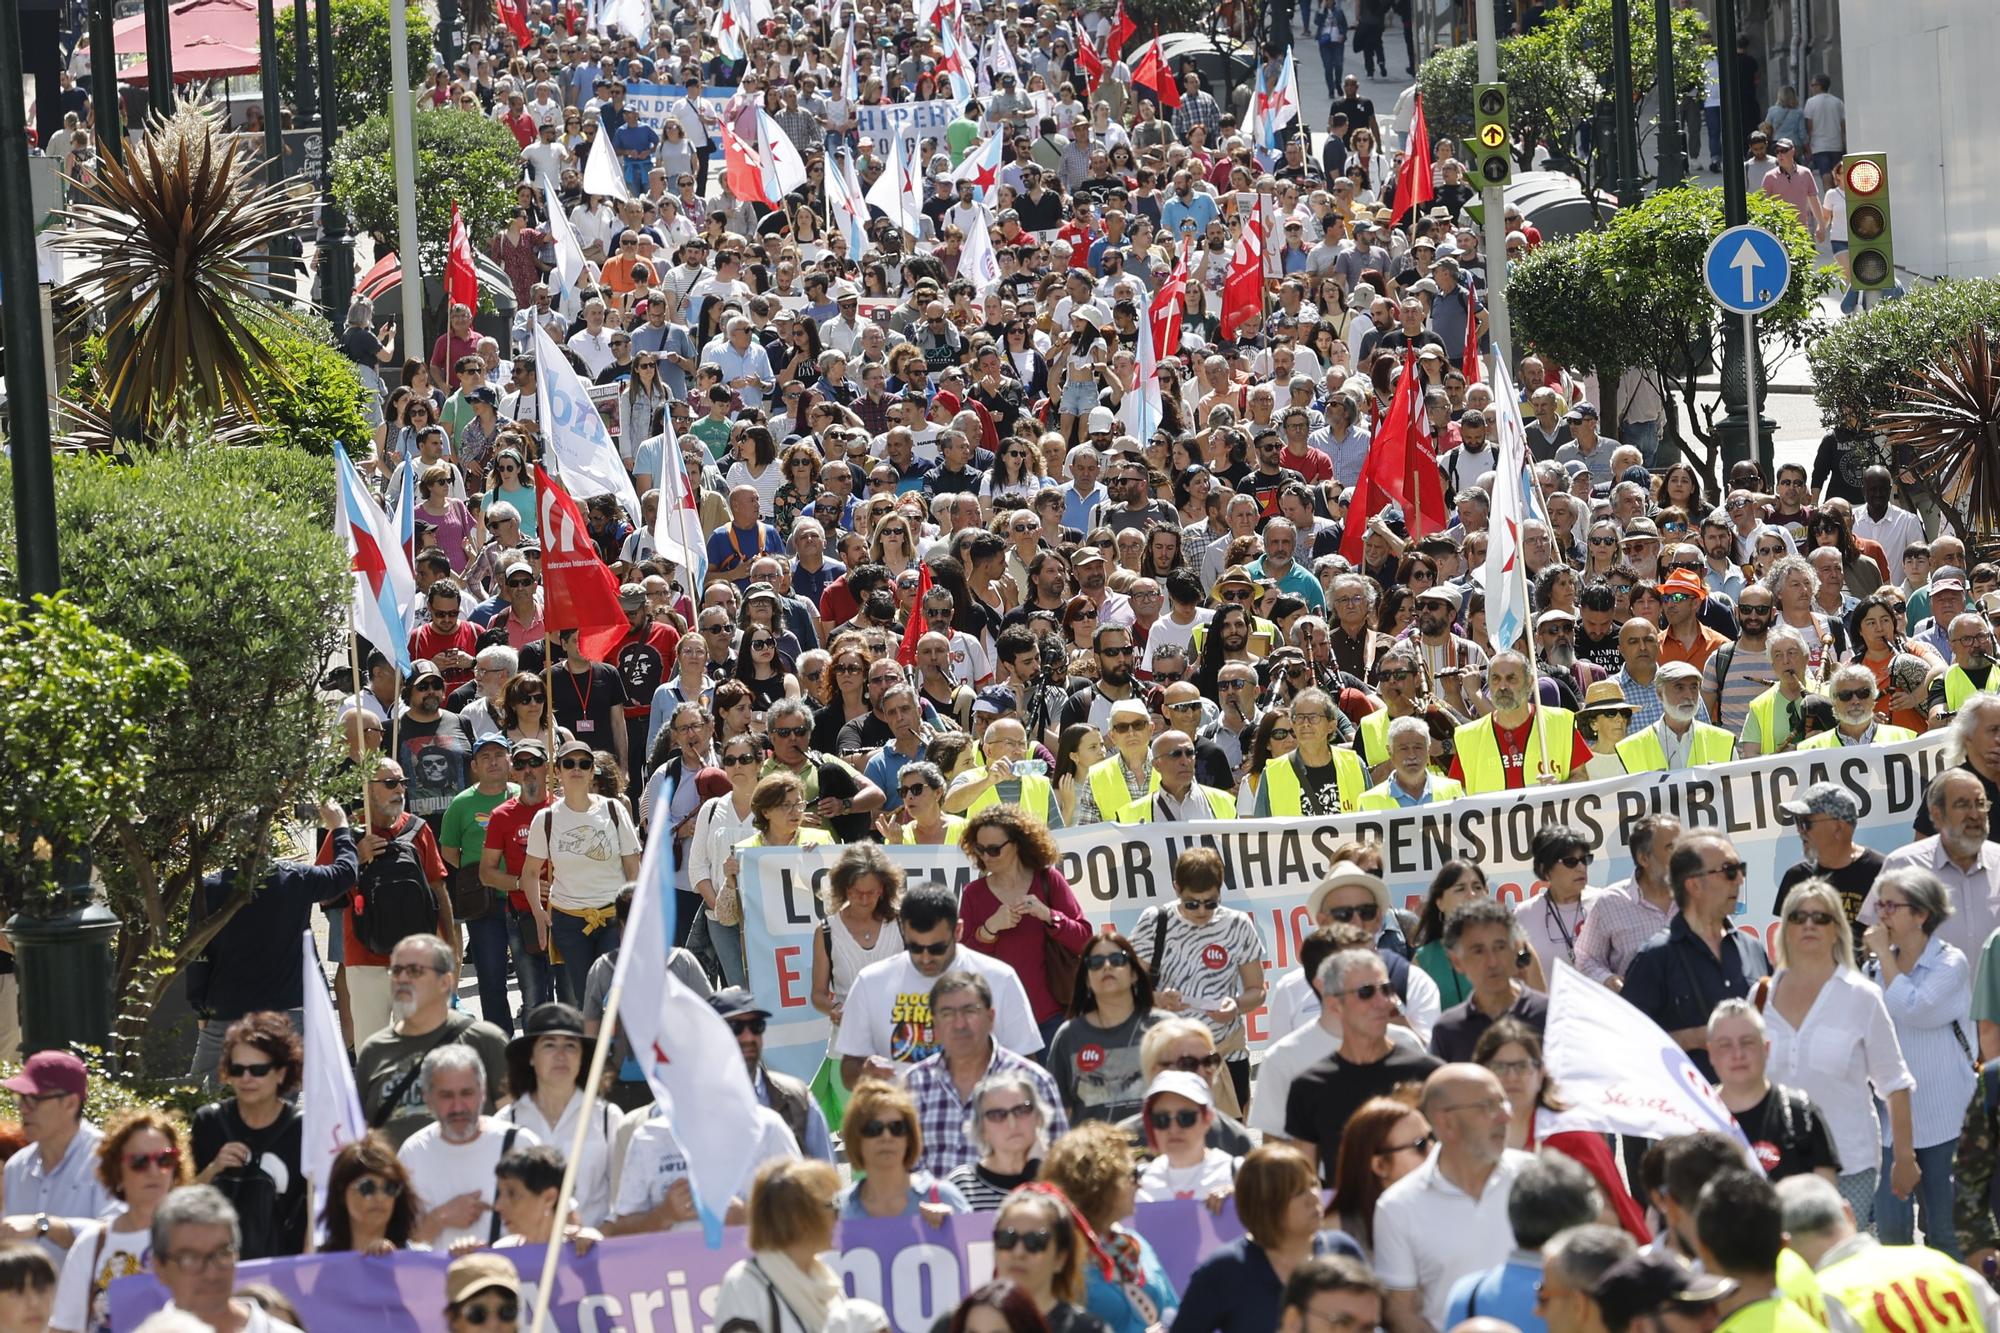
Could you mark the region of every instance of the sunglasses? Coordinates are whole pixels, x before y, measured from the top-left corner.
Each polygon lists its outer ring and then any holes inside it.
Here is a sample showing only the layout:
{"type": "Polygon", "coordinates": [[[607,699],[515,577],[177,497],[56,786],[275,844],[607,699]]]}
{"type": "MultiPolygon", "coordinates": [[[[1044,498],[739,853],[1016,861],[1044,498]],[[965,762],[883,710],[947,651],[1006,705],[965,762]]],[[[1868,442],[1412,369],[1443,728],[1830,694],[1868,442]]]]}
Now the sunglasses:
{"type": "Polygon", "coordinates": [[[992,1246],[997,1251],[1009,1251],[1019,1246],[1031,1254],[1039,1254],[1047,1251],[1053,1243],[1053,1232],[1047,1229],[1024,1231],[1009,1227],[999,1227],[992,1232],[992,1246]]]}
{"type": "Polygon", "coordinates": [[[745,1033],[761,1036],[765,1034],[768,1024],[768,1020],[761,1016],[748,1018],[727,1020],[732,1033],[740,1036],[745,1033]]]}
{"type": "Polygon", "coordinates": [[[1409,1143],[1396,1145],[1385,1145],[1376,1151],[1375,1156],[1380,1157],[1392,1156],[1407,1151],[1415,1151],[1427,1154],[1430,1148],[1436,1141],[1434,1134],[1428,1133],[1409,1143]]]}
{"type": "Polygon", "coordinates": [[[1593,860],[1593,854],[1589,852],[1572,853],[1559,858],[1559,863],[1572,870],[1589,866],[1593,860]]]}
{"type": "Polygon", "coordinates": [[[1739,860],[1731,860],[1701,872],[1704,876],[1709,875],[1720,875],[1732,881],[1743,878],[1747,870],[1747,864],[1739,860]]]}
{"type": "Polygon", "coordinates": [[[536,581],[533,577],[521,578],[510,578],[506,579],[506,586],[516,588],[530,588],[535,586],[536,581]]]}
{"type": "Polygon", "coordinates": [[[1836,919],[1833,914],[1820,910],[1797,909],[1787,913],[1786,922],[1792,925],[1811,925],[1824,928],[1833,925],[1836,919]]]}
{"type": "Polygon", "coordinates": [[[1388,996],[1393,994],[1391,983],[1367,983],[1341,993],[1351,995],[1364,1002],[1373,1000],[1378,995],[1388,996]]]}
{"type": "Polygon", "coordinates": [[[1131,967],[1130,959],[1122,952],[1108,954],[1088,955],[1084,961],[1087,969],[1093,971],[1112,969],[1125,969],[1131,967]]]}
{"type": "Polygon", "coordinates": [[[775,640],[771,638],[763,638],[750,640],[749,647],[753,650],[757,650],[770,649],[775,647],[775,640]]]}
{"type": "Polygon", "coordinates": [[[1294,739],[1294,731],[1289,728],[1273,728],[1268,739],[1274,741],[1294,739]]]}
{"type": "Polygon", "coordinates": [[[1156,1111],[1149,1113],[1149,1122],[1155,1130],[1164,1131],[1175,1126],[1184,1129],[1194,1128],[1202,1120],[1202,1113],[1197,1110],[1182,1110],[1175,1112],[1156,1111]]]}
{"type": "Polygon", "coordinates": [[[481,1302],[460,1307],[456,1316],[465,1323],[474,1326],[484,1326],[490,1319],[498,1323],[516,1322],[519,1313],[518,1302],[514,1300],[501,1300],[493,1303],[481,1302]]]}
{"type": "Polygon", "coordinates": [[[1220,906],[1219,894],[1216,898],[1203,898],[1181,897],[1179,901],[1181,908],[1188,913],[1211,913],[1218,910],[1220,906]]]}
{"type": "MultiPolygon", "coordinates": [[[[862,1137],[872,1139],[887,1135],[894,1138],[903,1139],[908,1137],[910,1130],[908,1122],[902,1119],[891,1120],[871,1119],[861,1127],[862,1137]]],[[[996,1232],[995,1241],[997,1246],[998,1236],[996,1232]]]]}
{"type": "Polygon", "coordinates": [[[989,1125],[1002,1125],[1010,1118],[1023,1121],[1033,1118],[1036,1113],[1036,1107],[1031,1101],[1008,1107],[993,1107],[982,1109],[982,1119],[989,1125]]]}
{"type": "Polygon", "coordinates": [[[539,692],[523,694],[520,698],[520,703],[532,703],[539,704],[545,702],[546,698],[546,694],[539,692]]]}
{"type": "Polygon", "coordinates": [[[1180,1072],[1197,1073],[1211,1077],[1220,1067],[1223,1062],[1223,1056],[1212,1052],[1199,1057],[1188,1056],[1166,1063],[1164,1067],[1180,1072]]]}
{"type": "Polygon", "coordinates": [[[392,790],[399,789],[405,786],[405,779],[398,777],[375,779],[376,784],[392,790]]]}
{"type": "Polygon", "coordinates": [[[248,1077],[261,1078],[269,1076],[278,1066],[276,1062],[268,1061],[249,1064],[244,1064],[231,1061],[224,1066],[228,1077],[235,1078],[248,1077]]]}
{"type": "Polygon", "coordinates": [[[364,1199],[372,1199],[379,1195],[392,1199],[400,1197],[404,1191],[401,1183],[393,1180],[380,1180],[373,1178],[366,1178],[357,1183],[354,1187],[357,1193],[364,1199]]]}
{"type": "Polygon", "coordinates": [[[560,769],[566,771],[590,771],[596,767],[593,760],[581,758],[567,758],[559,762],[560,769]]]}
{"type": "Polygon", "coordinates": [[[954,941],[950,940],[928,944],[909,942],[906,937],[904,944],[907,952],[914,955],[940,957],[946,955],[954,946],[954,941]]]}
{"type": "Polygon", "coordinates": [[[167,1149],[154,1153],[129,1153],[123,1158],[126,1171],[138,1172],[156,1168],[162,1170],[171,1171],[178,1166],[181,1155],[177,1149],[167,1149]]]}
{"type": "Polygon", "coordinates": [[[997,856],[1003,853],[1012,845],[1011,840],[1004,840],[998,843],[974,842],[974,854],[984,858],[989,858],[997,856]]]}
{"type": "Polygon", "coordinates": [[[1358,920],[1365,923],[1372,923],[1379,917],[1379,904],[1370,903],[1359,905],[1328,908],[1328,915],[1336,922],[1344,924],[1358,920]]]}

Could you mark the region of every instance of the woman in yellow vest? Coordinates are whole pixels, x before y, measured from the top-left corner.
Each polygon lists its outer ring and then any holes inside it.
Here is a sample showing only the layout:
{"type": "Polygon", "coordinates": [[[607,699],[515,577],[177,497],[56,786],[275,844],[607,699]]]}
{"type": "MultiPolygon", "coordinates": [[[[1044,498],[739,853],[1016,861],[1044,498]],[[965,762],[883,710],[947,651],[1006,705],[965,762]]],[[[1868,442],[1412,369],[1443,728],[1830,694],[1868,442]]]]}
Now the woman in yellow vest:
{"type": "Polygon", "coordinates": [[[963,817],[945,813],[942,808],[944,778],[937,766],[927,761],[916,761],[904,765],[897,777],[901,805],[893,826],[894,836],[889,840],[906,845],[955,845],[966,822],[963,817]]]}
{"type": "Polygon", "coordinates": [[[1294,817],[1305,813],[1326,814],[1356,810],[1369,784],[1360,757],[1351,749],[1333,744],[1335,701],[1324,691],[1315,687],[1299,692],[1292,701],[1292,725],[1297,745],[1292,753],[1267,765],[1251,813],[1253,817],[1294,817]]]}
{"type": "Polygon", "coordinates": [[[1783,628],[1772,631],[1767,639],[1767,650],[1776,682],[1751,700],[1738,742],[1739,756],[1747,758],[1783,753],[1793,749],[1804,725],[1799,707],[1810,692],[1807,674],[1811,661],[1803,639],[1794,630],[1783,628]]]}
{"type": "Polygon", "coordinates": [[[1151,716],[1145,704],[1134,699],[1116,701],[1110,711],[1107,725],[1114,752],[1087,772],[1086,797],[1079,800],[1078,824],[1112,820],[1126,806],[1159,788],[1159,778],[1150,761],[1151,716]]]}

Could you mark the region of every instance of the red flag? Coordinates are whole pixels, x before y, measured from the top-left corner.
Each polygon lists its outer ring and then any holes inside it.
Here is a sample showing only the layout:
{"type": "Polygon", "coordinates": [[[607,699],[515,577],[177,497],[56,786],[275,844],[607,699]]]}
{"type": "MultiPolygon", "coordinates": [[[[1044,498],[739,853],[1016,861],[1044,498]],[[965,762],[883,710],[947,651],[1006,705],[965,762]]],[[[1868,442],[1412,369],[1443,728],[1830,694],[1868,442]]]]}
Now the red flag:
{"type": "Polygon", "coordinates": [[[1138,28],[1129,16],[1123,0],[1119,0],[1116,10],[1114,22],[1105,49],[1107,57],[1114,61],[1121,57],[1129,41],[1138,28]]]}
{"type": "Polygon", "coordinates": [[[524,49],[531,45],[531,36],[519,6],[514,0],[497,0],[497,15],[519,44],[524,49]]]}
{"type": "Polygon", "coordinates": [[[477,312],[478,307],[478,279],[469,237],[458,204],[453,201],[449,233],[449,246],[445,277],[445,287],[448,300],[454,304],[462,304],[477,312]]]}
{"type": "Polygon", "coordinates": [[[1104,58],[1099,54],[1080,25],[1073,22],[1073,27],[1078,66],[1085,79],[1088,93],[1095,93],[1103,81],[1106,67],[1104,58]]]}
{"type": "Polygon", "coordinates": [[[726,120],[722,128],[726,168],[725,184],[729,193],[740,199],[770,203],[766,200],[761,161],[753,144],[746,144],[726,120]]]}
{"type": "Polygon", "coordinates": [[[1224,279],[1222,311],[1218,335],[1225,341],[1233,340],[1250,319],[1263,313],[1264,302],[1263,243],[1258,219],[1253,215],[1244,219],[1241,233],[1224,279]]]}
{"type": "Polygon", "coordinates": [[[933,586],[930,567],[927,561],[920,563],[919,581],[914,606],[906,627],[898,653],[898,662],[907,667],[915,665],[918,642],[930,629],[924,606],[925,598],[933,586]]]}
{"type": "Polygon", "coordinates": [[[1175,266],[1149,307],[1156,356],[1160,358],[1175,356],[1179,351],[1189,277],[1187,256],[1184,248],[1177,257],[1175,266]]]}
{"type": "Polygon", "coordinates": [[[629,621],[619,601],[619,582],[598,554],[581,513],[570,495],[539,464],[536,469],[544,594],[544,622],[549,631],[580,630],[579,648],[590,661],[605,661],[629,631],[629,621]]]}
{"type": "Polygon", "coordinates": [[[1135,84],[1152,92],[1161,110],[1180,107],[1181,95],[1171,72],[1166,65],[1157,33],[1133,70],[1133,80],[1135,84]]]}
{"type": "Polygon", "coordinates": [[[1467,330],[1460,368],[1468,384],[1481,382],[1481,368],[1479,352],[1478,305],[1475,292],[1469,283],[1465,285],[1467,311],[1467,330]]]}
{"type": "Polygon", "coordinates": [[[1407,212],[1414,218],[1416,208],[1436,197],[1432,179],[1432,146],[1428,133],[1421,94],[1415,98],[1415,108],[1411,132],[1411,149],[1399,166],[1391,222],[1395,221],[1407,212]]]}
{"type": "Polygon", "coordinates": [[[1391,502],[1401,507],[1410,540],[1444,529],[1446,518],[1442,484],[1423,406],[1419,375],[1412,350],[1406,348],[1404,362],[1392,400],[1373,436],[1369,456],[1345,521],[1341,553],[1352,563],[1359,565],[1368,521],[1391,502]]]}

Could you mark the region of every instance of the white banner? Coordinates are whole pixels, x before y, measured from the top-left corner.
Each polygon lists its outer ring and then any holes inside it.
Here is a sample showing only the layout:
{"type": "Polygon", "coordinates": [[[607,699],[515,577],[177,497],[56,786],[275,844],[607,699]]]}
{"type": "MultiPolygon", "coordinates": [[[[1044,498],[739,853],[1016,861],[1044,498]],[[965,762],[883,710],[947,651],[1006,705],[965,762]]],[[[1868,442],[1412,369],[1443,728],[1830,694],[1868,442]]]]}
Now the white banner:
{"type": "MultiPolygon", "coordinates": [[[[1093,826],[1057,832],[1061,867],[1094,924],[1112,924],[1129,935],[1144,908],[1171,898],[1171,867],[1183,849],[1211,845],[1225,861],[1224,903],[1250,913],[1266,945],[1266,969],[1281,973],[1295,966],[1297,943],[1313,926],[1304,905],[1306,893],[1328,870],[1327,852],[1345,839],[1362,838],[1382,846],[1385,878],[1397,905],[1417,910],[1437,868],[1453,857],[1479,863],[1499,900],[1513,904],[1542,890],[1532,874],[1530,844],[1537,829],[1556,822],[1577,827],[1597,848],[1591,881],[1600,886],[1631,875],[1630,830],[1647,813],[1675,813],[1690,827],[1727,833],[1747,867],[1737,923],[1771,942],[1778,879],[1801,855],[1799,840],[1779,805],[1813,782],[1834,781],[1853,791],[1863,808],[1856,841],[1884,852],[1908,843],[1926,782],[1943,767],[1941,738],[1931,737],[1891,746],[1791,754],[1669,775],[1653,773],[1454,801],[1410,810],[1302,819],[1093,826]]],[[[744,853],[745,943],[749,985],[772,1014],[766,1050],[779,1069],[810,1078],[824,1052],[827,1021],[809,1005],[813,933],[822,914],[816,896],[841,847],[755,849],[744,853]]],[[[961,890],[976,874],[956,847],[890,848],[912,884],[931,880],[961,890]]],[[[1251,1044],[1258,1048],[1268,1037],[1261,1009],[1248,1016],[1251,1044]]]]}
{"type": "MultiPolygon", "coordinates": [[[[889,136],[907,139],[942,138],[946,127],[958,116],[959,104],[949,99],[884,105],[863,105],[856,108],[858,134],[879,144],[889,136]]],[[[915,145],[911,145],[909,151],[915,151],[915,145]]]]}

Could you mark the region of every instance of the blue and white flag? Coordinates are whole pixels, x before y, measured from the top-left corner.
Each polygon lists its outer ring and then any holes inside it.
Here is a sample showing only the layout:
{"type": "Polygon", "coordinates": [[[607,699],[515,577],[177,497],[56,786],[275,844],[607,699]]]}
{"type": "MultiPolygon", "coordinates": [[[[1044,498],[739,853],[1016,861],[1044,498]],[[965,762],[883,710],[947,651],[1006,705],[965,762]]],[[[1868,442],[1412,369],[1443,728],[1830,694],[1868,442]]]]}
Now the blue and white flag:
{"type": "Polygon", "coordinates": [[[1528,521],[1548,521],[1533,474],[1517,394],[1502,359],[1496,357],[1493,410],[1496,420],[1495,480],[1491,500],[1488,549],[1483,573],[1490,641],[1497,647],[1511,647],[1530,628],[1530,606],[1527,571],[1523,550],[1523,528],[1528,521]]]}
{"type": "Polygon", "coordinates": [[[633,523],[641,518],[641,507],[633,484],[599,411],[568,358],[539,323],[533,329],[539,382],[538,415],[547,458],[564,487],[579,501],[606,493],[622,504],[633,523]]]}
{"type": "Polygon", "coordinates": [[[326,978],[311,929],[302,932],[303,1002],[303,1068],[299,1099],[302,1143],[301,1171],[312,1184],[317,1203],[324,1203],[333,1160],[344,1145],[362,1139],[368,1131],[339,1025],[328,992],[326,978]]]}

